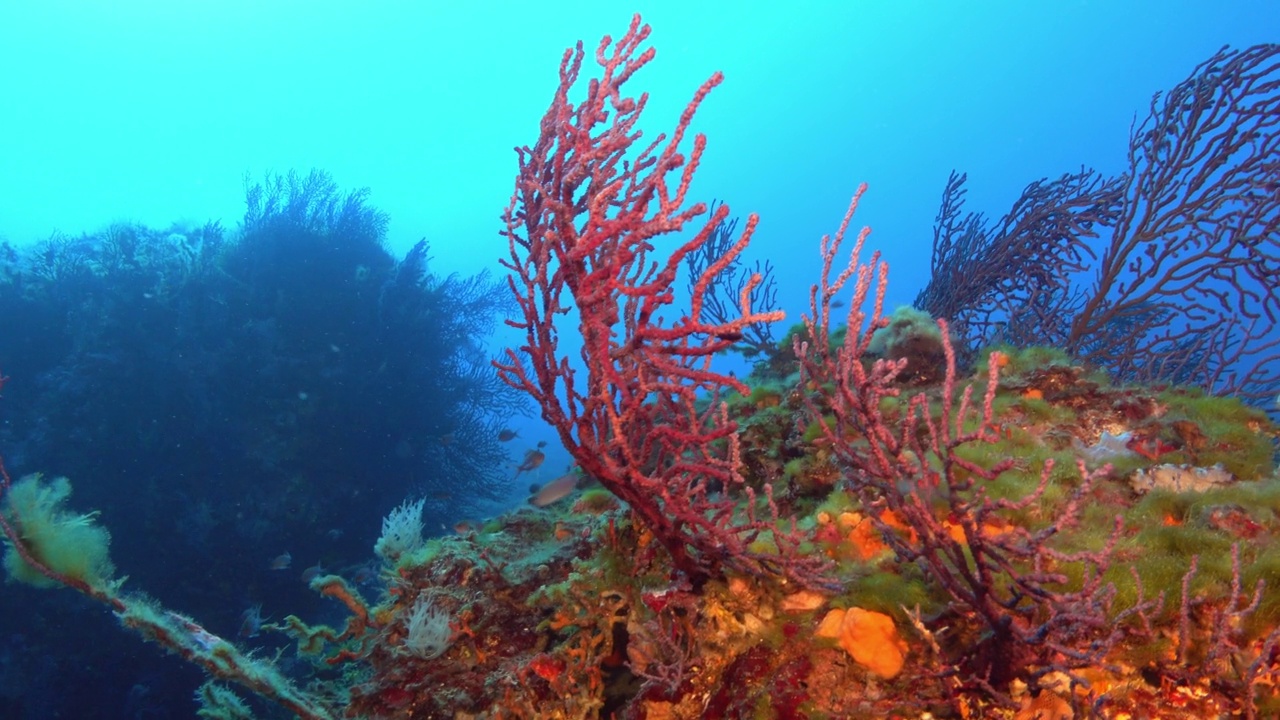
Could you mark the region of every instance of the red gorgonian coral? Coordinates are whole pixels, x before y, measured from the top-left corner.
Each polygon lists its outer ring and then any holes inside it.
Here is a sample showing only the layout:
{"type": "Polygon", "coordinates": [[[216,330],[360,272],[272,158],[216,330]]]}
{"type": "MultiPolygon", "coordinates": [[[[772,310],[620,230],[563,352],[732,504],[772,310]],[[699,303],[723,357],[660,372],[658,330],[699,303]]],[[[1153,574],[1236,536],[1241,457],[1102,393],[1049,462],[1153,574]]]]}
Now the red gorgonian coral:
{"type": "Polygon", "coordinates": [[[650,31],[636,15],[628,32],[615,43],[606,35],[595,54],[603,76],[589,81],[585,99],[575,104],[569,97],[577,82],[584,54],[581,43],[563,56],[557,90],[535,146],[519,149],[520,170],[514,194],[504,216],[511,257],[502,261],[521,312],[507,323],[526,332],[524,345],[496,364],[504,381],[530,394],[581,468],[630,505],[636,517],[669,552],[675,566],[697,582],[728,568],[755,575],[778,574],[809,585],[822,583],[823,561],[800,552],[800,534],[780,520],[768,486],[757,492],[741,476],[736,429],[720,399],[722,391],[746,392],[744,384],[711,368],[712,355],[735,344],[748,324],[780,320],[783,314],[751,312],[748,295],[761,279],[754,277],[742,288],[742,318],[717,322],[702,317],[708,285],[747,247],[758,219],[750,216],[739,239],[695,280],[689,312],[664,327],[663,314],[675,300],[673,286],[684,258],[705,244],[729,211],[723,204],[710,214],[705,203],[687,203],[687,193],[705,146],[704,135],[695,136],[688,156],[679,149],[699,104],[723,77],[717,72],[697,90],[670,137],[662,135],[635,151],[642,134],[635,128],[648,98],[624,96],[621,86],[654,57],[654,49],[639,50],[650,31]],[[582,336],[581,368],[573,366],[557,346],[572,303],[582,336]],[[699,222],[697,232],[663,259],[652,258],[657,240],[699,222]]]}

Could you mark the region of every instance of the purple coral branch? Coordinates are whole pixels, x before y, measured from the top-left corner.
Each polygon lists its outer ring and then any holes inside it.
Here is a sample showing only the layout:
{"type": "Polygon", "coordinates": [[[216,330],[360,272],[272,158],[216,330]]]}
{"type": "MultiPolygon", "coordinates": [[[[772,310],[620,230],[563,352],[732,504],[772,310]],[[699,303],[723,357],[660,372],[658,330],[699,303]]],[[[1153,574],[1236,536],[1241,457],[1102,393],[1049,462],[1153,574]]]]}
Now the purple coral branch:
{"type": "MultiPolygon", "coordinates": [[[[900,393],[893,383],[901,364],[879,360],[867,366],[863,361],[872,333],[885,325],[882,315],[888,268],[875,254],[867,265],[858,261],[868,232],[861,232],[845,269],[832,280],[834,262],[848,224],[848,217],[833,240],[823,239],[823,275],[811,293],[810,314],[805,317],[806,335],[795,340],[805,385],[825,388],[823,394],[806,394],[805,401],[829,448],[845,467],[847,480],[898,561],[915,563],[952,598],[952,610],[979,625],[986,638],[967,661],[968,683],[974,687],[1005,688],[1013,678],[1098,665],[1122,634],[1111,615],[1115,587],[1103,580],[1122,528],[1119,516],[1104,548],[1067,554],[1052,547],[1054,537],[1076,522],[1093,485],[1109,468],[1089,471],[1080,463],[1081,482],[1050,524],[1034,532],[1001,521],[999,516],[1031,507],[1041,499],[1054,471],[1052,459],[1043,465],[1036,488],[1018,500],[989,498],[984,485],[1014,467],[1010,458],[986,468],[961,456],[962,446],[999,440],[993,400],[998,386],[998,364],[992,356],[980,405],[973,401],[974,384],[960,385],[947,322],[939,321],[947,364],[936,421],[924,393],[908,399],[901,417],[890,417],[881,402],[900,393]],[[854,282],[843,345],[831,350],[831,302],[851,278],[854,282]],[[1081,587],[1069,590],[1067,575],[1055,569],[1069,563],[1085,568],[1081,587]],[[902,535],[885,518],[891,512],[911,533],[902,535]],[[870,297],[872,309],[868,315],[863,308],[870,297]]],[[[1155,602],[1141,599],[1128,613],[1147,614],[1155,602]]]]}

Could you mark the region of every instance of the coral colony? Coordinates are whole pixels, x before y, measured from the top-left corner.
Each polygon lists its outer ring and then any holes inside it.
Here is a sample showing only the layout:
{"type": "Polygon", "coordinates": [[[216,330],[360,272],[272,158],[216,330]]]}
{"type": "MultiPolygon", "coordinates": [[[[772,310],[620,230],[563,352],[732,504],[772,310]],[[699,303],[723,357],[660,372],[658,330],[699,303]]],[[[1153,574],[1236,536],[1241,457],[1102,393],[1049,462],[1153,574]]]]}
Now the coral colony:
{"type": "Polygon", "coordinates": [[[1280,228],[1280,45],[1221,51],[1161,100],[1132,135],[1131,173],[1111,181],[1087,172],[1033,185],[997,228],[961,214],[963,176],[948,183],[935,244],[934,278],[913,309],[884,312],[888,267],[850,227],[865,186],[858,189],[838,231],[820,244],[823,269],[804,320],[775,345],[760,340],[783,314],[759,302],[767,278],[739,267],[758,220],[750,215],[736,241],[726,242],[730,211],[688,199],[707,140],[686,134],[720,74],[700,86],[671,133],[637,145],[646,97],[623,88],[655,55],[638,16],[620,39],[603,38],[594,55],[599,74],[582,87],[583,45],[565,51],[557,90],[534,145],[520,149],[516,188],[504,215],[508,278],[524,343],[494,362],[501,380],[530,395],[578,466],[532,504],[448,538],[424,539],[421,501],[407,501],[388,515],[376,548],[381,588],[375,598],[341,575],[318,572],[309,585],[349,613],[337,629],[290,616],[257,629],[289,637],[300,660],[287,676],[270,657],[247,654],[195,621],[121,587],[96,518],[67,511],[68,481],[5,477],[6,569],[19,581],[69,587],[109,606],[125,626],[205,670],[211,679],[198,693],[203,718],[250,717],[243,690],[303,718],[1261,717],[1280,713],[1280,484],[1275,463],[1276,427],[1264,410],[1240,400],[1275,396],[1280,228]],[[715,356],[749,343],[759,363],[745,381],[714,369],[715,356]],[[581,362],[572,363],[556,340],[575,321],[582,334],[581,362]],[[686,312],[676,309],[681,266],[694,267],[686,312]]]}

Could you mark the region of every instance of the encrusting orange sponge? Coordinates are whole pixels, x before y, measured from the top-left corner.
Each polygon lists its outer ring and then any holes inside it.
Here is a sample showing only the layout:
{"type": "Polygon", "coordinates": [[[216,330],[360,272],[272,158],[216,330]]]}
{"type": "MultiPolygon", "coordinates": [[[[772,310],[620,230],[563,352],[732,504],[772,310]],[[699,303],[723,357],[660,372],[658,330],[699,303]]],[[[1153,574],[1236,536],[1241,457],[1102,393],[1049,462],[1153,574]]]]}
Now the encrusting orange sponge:
{"type": "Polygon", "coordinates": [[[899,674],[903,666],[908,648],[898,633],[893,619],[886,614],[857,608],[835,609],[828,612],[815,631],[816,637],[833,638],[859,664],[880,678],[891,679],[899,674]]]}

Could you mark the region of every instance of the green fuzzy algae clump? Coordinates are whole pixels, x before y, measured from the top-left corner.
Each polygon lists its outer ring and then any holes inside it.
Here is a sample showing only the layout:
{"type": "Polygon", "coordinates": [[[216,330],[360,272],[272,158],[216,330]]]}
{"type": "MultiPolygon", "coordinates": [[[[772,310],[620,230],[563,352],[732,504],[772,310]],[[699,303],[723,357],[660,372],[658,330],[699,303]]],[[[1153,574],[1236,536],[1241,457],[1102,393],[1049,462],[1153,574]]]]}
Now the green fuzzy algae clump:
{"type": "MultiPolygon", "coordinates": [[[[40,474],[26,476],[14,483],[7,493],[5,515],[10,523],[14,523],[24,545],[33,558],[55,572],[94,587],[106,587],[115,570],[108,553],[110,533],[94,521],[98,513],[78,514],[64,508],[72,489],[69,480],[62,476],[46,482],[40,474]]],[[[47,577],[25,560],[10,542],[4,555],[4,566],[10,577],[24,583],[43,588],[58,586],[57,582],[47,577]]]]}

